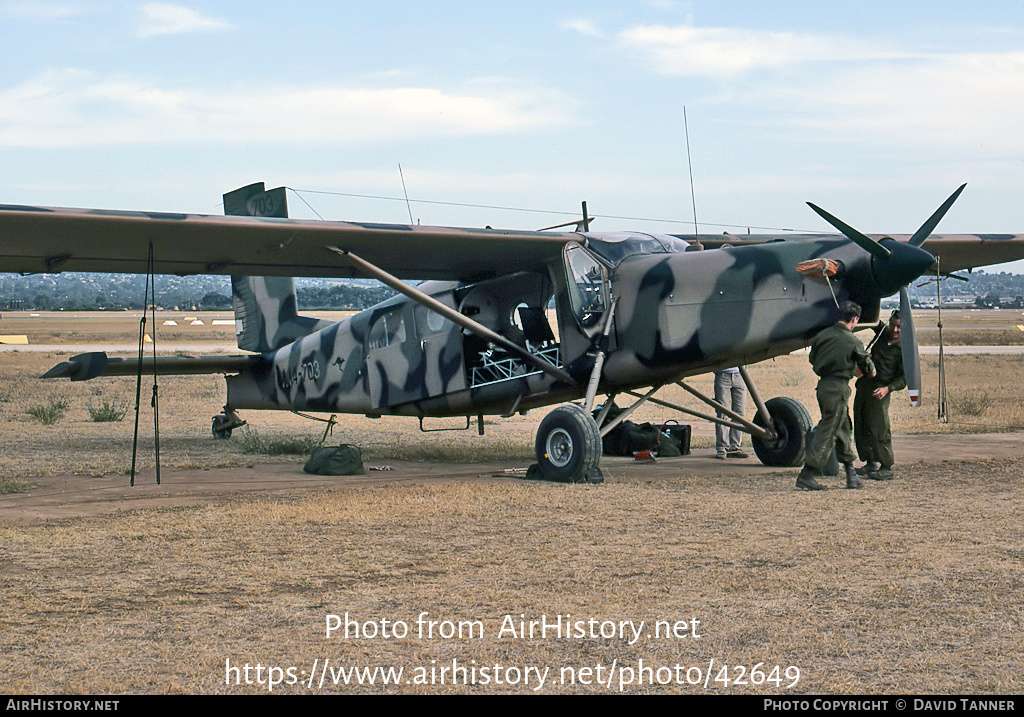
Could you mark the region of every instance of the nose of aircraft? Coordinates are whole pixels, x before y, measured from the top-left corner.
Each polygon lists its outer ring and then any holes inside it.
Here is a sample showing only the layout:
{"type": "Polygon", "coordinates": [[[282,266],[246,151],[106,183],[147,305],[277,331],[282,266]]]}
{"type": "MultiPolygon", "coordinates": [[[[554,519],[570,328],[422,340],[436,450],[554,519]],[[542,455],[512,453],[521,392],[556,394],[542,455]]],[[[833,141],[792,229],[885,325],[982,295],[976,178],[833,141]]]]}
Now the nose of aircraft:
{"type": "Polygon", "coordinates": [[[891,252],[891,256],[884,259],[874,257],[872,261],[872,273],[880,294],[885,297],[894,294],[929,270],[933,265],[935,260],[934,256],[922,248],[888,238],[883,238],[879,243],[891,252]]]}

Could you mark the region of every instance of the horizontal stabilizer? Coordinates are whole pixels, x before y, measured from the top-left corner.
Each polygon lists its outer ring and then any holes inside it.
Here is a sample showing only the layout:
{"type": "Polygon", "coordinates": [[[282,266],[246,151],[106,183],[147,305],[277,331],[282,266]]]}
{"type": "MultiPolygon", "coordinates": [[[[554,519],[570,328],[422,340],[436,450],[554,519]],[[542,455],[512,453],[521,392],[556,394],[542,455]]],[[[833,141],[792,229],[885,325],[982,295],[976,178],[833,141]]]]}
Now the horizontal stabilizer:
{"type": "MultiPolygon", "coordinates": [[[[143,358],[141,373],[145,375],[165,375],[228,374],[237,374],[247,369],[257,357],[246,355],[231,355],[227,356],[204,356],[200,357],[182,356],[149,357],[143,358]]],[[[87,380],[100,376],[136,376],[139,372],[139,360],[135,358],[111,358],[104,352],[92,352],[78,355],[58,364],[43,374],[40,378],[69,378],[73,381],[87,380]]]]}

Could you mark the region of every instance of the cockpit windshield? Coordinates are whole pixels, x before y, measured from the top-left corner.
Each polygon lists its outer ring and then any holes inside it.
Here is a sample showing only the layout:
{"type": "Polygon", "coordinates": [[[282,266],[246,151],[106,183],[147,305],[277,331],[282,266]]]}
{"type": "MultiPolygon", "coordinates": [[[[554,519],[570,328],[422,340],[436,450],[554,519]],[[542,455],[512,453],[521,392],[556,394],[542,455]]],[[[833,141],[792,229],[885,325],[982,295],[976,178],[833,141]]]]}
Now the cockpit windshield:
{"type": "Polygon", "coordinates": [[[653,235],[635,232],[622,232],[609,234],[587,235],[586,247],[606,261],[612,266],[616,266],[628,257],[638,254],[657,254],[681,252],[686,251],[688,245],[686,241],[670,235],[653,235]]]}

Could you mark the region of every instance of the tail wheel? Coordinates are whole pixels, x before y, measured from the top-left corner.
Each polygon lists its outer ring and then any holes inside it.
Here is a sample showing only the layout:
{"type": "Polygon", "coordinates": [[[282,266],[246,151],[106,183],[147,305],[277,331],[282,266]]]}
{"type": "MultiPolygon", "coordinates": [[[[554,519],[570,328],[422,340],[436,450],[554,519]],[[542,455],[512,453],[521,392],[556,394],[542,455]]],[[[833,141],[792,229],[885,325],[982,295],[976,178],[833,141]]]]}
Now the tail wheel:
{"type": "Polygon", "coordinates": [[[219,414],[212,419],[211,431],[214,439],[227,439],[231,437],[233,426],[229,418],[224,414],[219,414]]]}
{"type": "Polygon", "coordinates": [[[535,451],[541,475],[548,480],[563,482],[577,482],[591,479],[592,471],[598,467],[602,453],[601,436],[593,417],[581,407],[573,404],[566,404],[551,411],[540,424],[535,443],[535,451]]]}
{"type": "MultiPolygon", "coordinates": [[[[806,409],[800,402],[788,397],[776,397],[765,402],[777,438],[770,440],[753,436],[752,443],[756,455],[765,466],[798,466],[803,464],[807,443],[807,434],[813,427],[810,415],[806,409]]],[[[767,427],[759,412],[753,422],[762,427],[767,427]]]]}

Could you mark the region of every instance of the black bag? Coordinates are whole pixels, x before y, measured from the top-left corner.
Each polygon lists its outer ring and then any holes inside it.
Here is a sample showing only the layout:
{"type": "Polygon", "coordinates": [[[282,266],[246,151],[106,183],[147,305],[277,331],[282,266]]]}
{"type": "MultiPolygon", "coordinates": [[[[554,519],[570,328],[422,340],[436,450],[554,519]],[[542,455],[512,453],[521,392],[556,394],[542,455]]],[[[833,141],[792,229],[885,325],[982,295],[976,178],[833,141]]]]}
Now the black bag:
{"type": "Polygon", "coordinates": [[[686,455],[690,455],[691,426],[687,424],[680,424],[675,421],[669,421],[661,426],[661,440],[658,452],[659,456],[665,457],[686,455]],[[672,447],[667,446],[671,443],[672,447]]]}
{"type": "Polygon", "coordinates": [[[603,454],[619,456],[630,456],[639,451],[656,449],[660,439],[660,429],[650,423],[636,424],[630,421],[623,421],[602,438],[603,454]]]}
{"type": "Polygon", "coordinates": [[[303,467],[304,471],[311,474],[332,476],[361,475],[365,473],[360,449],[356,446],[347,444],[342,444],[336,447],[324,447],[316,449],[303,467]]]}

